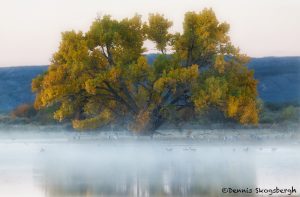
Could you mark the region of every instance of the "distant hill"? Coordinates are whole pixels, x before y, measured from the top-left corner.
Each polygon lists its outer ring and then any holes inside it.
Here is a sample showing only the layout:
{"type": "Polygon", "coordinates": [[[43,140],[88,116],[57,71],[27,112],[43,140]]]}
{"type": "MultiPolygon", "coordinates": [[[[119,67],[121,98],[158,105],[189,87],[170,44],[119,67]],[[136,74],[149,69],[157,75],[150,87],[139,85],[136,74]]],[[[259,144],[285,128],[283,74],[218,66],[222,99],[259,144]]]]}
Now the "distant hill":
{"type": "Polygon", "coordinates": [[[247,66],[255,71],[255,77],[259,82],[258,89],[260,97],[266,102],[277,103],[300,103],[300,57],[267,57],[263,58],[253,58],[247,66]]]}
{"type": "Polygon", "coordinates": [[[33,102],[34,98],[34,94],[31,93],[31,80],[39,74],[40,74],[47,70],[48,66],[22,66],[18,67],[6,67],[0,68],[0,112],[6,112],[11,110],[17,106],[23,103],[28,103],[33,102]]]}
{"type": "MultiPolygon", "coordinates": [[[[248,67],[255,70],[255,77],[259,82],[258,90],[261,98],[266,102],[275,103],[300,103],[300,57],[266,57],[264,58],[253,58],[249,63],[248,67]]],[[[0,112],[7,112],[19,105],[23,103],[30,103],[34,101],[34,94],[31,93],[31,81],[33,78],[47,70],[48,66],[22,66],[20,67],[10,67],[0,68],[0,112]]],[[[148,59],[149,63],[152,63],[155,58],[156,54],[149,54],[148,59]]]]}

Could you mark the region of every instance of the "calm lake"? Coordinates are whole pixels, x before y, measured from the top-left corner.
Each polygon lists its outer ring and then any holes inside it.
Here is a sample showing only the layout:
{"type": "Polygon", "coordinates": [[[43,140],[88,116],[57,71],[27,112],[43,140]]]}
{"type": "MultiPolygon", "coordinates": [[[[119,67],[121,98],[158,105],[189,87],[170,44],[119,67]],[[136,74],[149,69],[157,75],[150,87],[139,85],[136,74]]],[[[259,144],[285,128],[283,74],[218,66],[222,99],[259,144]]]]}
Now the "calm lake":
{"type": "MultiPolygon", "coordinates": [[[[51,133],[46,134],[30,132],[29,134],[11,132],[5,133],[1,132],[0,137],[0,197],[21,197],[68,196],[126,196],[130,197],[139,196],[167,196],[174,197],[181,196],[185,197],[202,196],[258,196],[262,195],[269,196],[270,192],[256,193],[256,188],[267,189],[288,189],[295,188],[297,192],[291,196],[300,196],[300,145],[296,141],[289,143],[228,143],[216,142],[206,143],[192,139],[186,140],[155,140],[146,137],[142,138],[131,136],[125,139],[121,139],[117,136],[111,135],[99,137],[95,134],[79,134],[72,132],[51,133]],[[244,189],[244,193],[222,193],[223,188],[244,189]]],[[[288,192],[279,196],[289,196],[288,192]]]]}

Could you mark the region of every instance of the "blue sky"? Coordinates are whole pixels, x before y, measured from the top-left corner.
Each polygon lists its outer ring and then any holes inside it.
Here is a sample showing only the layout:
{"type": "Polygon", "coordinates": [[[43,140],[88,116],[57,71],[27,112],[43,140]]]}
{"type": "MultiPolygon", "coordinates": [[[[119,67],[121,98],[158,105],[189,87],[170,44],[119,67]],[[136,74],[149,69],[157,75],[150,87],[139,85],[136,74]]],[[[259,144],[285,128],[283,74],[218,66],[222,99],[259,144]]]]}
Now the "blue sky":
{"type": "MultiPolygon", "coordinates": [[[[227,21],[231,26],[230,34],[232,41],[235,45],[240,47],[241,51],[253,57],[272,56],[300,56],[300,0],[0,0],[0,66],[33,65],[48,64],[51,56],[57,48],[59,44],[61,32],[73,29],[86,31],[93,20],[98,15],[109,14],[118,19],[134,15],[136,13],[143,15],[143,20],[147,19],[148,13],[159,12],[174,21],[173,32],[182,30],[182,26],[183,16],[186,11],[200,11],[206,7],[210,7],[214,9],[220,21],[227,21]]],[[[148,42],[146,44],[150,49],[154,48],[152,44],[148,42]]]]}

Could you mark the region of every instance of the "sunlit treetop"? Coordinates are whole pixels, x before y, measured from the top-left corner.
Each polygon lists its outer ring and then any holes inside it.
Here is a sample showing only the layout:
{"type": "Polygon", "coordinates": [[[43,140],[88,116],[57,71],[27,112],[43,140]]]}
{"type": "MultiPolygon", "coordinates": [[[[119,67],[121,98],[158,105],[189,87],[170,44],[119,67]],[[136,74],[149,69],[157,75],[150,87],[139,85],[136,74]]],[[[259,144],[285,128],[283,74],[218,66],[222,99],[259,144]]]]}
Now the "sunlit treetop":
{"type": "Polygon", "coordinates": [[[153,41],[156,45],[157,50],[158,50],[163,54],[165,54],[167,50],[167,47],[172,37],[172,35],[168,32],[169,28],[174,24],[162,15],[158,14],[151,14],[150,13],[148,21],[149,19],[148,25],[146,25],[146,32],[149,40],[153,41]]]}

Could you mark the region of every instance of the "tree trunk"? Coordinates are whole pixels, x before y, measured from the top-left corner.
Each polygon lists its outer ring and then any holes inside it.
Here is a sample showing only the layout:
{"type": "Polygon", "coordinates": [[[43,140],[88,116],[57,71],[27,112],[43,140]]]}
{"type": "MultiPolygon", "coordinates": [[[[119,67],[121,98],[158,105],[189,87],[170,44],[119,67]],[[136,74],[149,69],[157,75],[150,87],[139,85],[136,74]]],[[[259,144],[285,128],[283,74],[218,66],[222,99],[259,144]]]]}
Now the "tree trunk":
{"type": "Polygon", "coordinates": [[[187,67],[191,66],[192,62],[192,50],[190,49],[189,48],[186,62],[186,67],[187,67]]]}
{"type": "Polygon", "coordinates": [[[144,129],[141,133],[143,135],[148,135],[153,136],[153,134],[157,133],[157,129],[159,129],[159,128],[165,121],[165,120],[159,113],[159,109],[155,109],[150,116],[150,119],[148,123],[144,129]]]}

